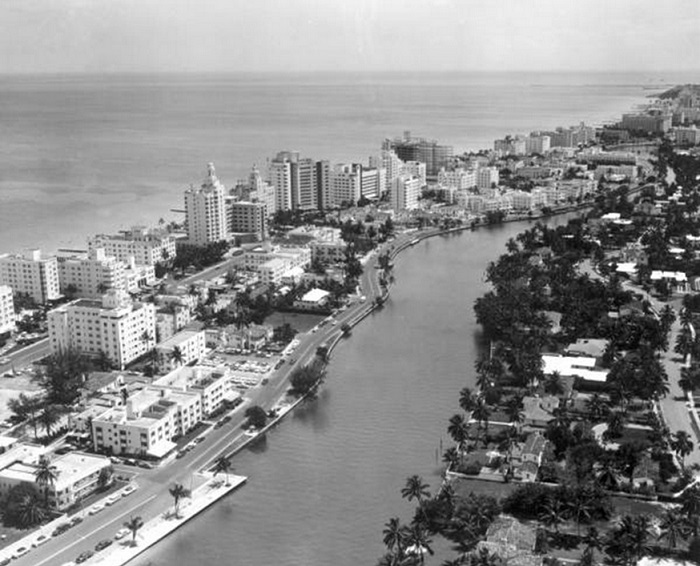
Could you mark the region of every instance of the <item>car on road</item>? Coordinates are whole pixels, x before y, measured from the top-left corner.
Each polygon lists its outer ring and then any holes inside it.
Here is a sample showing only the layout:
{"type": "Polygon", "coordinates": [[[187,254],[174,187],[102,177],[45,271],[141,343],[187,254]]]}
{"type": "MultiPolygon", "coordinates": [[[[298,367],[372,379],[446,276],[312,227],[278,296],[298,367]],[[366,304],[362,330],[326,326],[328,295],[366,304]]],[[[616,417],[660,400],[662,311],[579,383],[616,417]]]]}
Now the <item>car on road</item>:
{"type": "Polygon", "coordinates": [[[95,547],[95,552],[99,552],[103,550],[113,544],[113,541],[110,539],[104,539],[100,541],[99,541],[95,547]]]}
{"type": "Polygon", "coordinates": [[[136,491],[137,488],[138,490],[138,485],[134,483],[128,485],[122,489],[122,496],[127,496],[131,494],[136,491]]]}
{"type": "Polygon", "coordinates": [[[26,554],[30,551],[30,547],[20,547],[14,550],[12,557],[14,558],[18,558],[25,555],[26,554]]]}
{"type": "Polygon", "coordinates": [[[120,458],[115,456],[111,456],[110,459],[111,463],[114,464],[122,464],[123,462],[124,461],[120,458]]]}
{"type": "Polygon", "coordinates": [[[115,540],[120,540],[126,536],[131,532],[129,529],[125,528],[120,528],[114,536],[115,540]]]}
{"type": "Polygon", "coordinates": [[[104,509],[104,504],[99,504],[99,503],[94,505],[89,509],[88,513],[91,515],[97,514],[98,513],[104,509]]]}
{"type": "Polygon", "coordinates": [[[106,499],[105,503],[110,506],[114,504],[122,498],[120,497],[122,497],[120,493],[116,493],[111,495],[106,499]]]}
{"type": "Polygon", "coordinates": [[[141,460],[137,462],[137,466],[146,469],[153,469],[154,467],[155,466],[151,463],[145,461],[141,461],[141,460]]]}
{"type": "Polygon", "coordinates": [[[80,554],[75,560],[76,564],[80,564],[87,561],[88,560],[95,554],[92,550],[87,550],[80,554]]]}
{"type": "Polygon", "coordinates": [[[37,547],[47,542],[51,537],[48,535],[41,534],[43,535],[38,536],[32,543],[32,547],[37,547]]]}
{"type": "Polygon", "coordinates": [[[0,365],[6,364],[11,362],[9,361],[11,361],[9,357],[1,357],[0,360],[0,365]]]}
{"type": "Polygon", "coordinates": [[[126,465],[132,466],[136,466],[137,464],[135,460],[131,459],[124,459],[123,463],[126,465]]]}
{"type": "Polygon", "coordinates": [[[73,526],[71,523],[62,523],[56,527],[52,533],[53,538],[62,534],[68,530],[73,526]]]}
{"type": "Polygon", "coordinates": [[[70,521],[70,525],[71,527],[81,523],[82,521],[83,523],[83,518],[77,515],[73,517],[72,517],[70,521]]]}
{"type": "Polygon", "coordinates": [[[297,362],[297,358],[292,358],[289,360],[289,364],[291,365],[293,365],[297,362]]]}

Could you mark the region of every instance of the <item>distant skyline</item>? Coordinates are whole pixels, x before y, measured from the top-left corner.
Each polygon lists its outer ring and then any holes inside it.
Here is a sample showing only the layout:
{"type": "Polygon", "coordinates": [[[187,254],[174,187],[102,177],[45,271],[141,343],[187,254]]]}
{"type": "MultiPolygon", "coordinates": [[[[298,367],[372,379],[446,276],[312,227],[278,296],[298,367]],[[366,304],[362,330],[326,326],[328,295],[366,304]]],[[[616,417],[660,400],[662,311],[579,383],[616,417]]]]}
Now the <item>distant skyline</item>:
{"type": "Polygon", "coordinates": [[[3,0],[0,4],[0,73],[142,73],[167,72],[460,71],[649,71],[687,72],[699,69],[700,2],[696,0],[672,0],[664,3],[648,0],[398,0],[100,0],[3,0]]]}

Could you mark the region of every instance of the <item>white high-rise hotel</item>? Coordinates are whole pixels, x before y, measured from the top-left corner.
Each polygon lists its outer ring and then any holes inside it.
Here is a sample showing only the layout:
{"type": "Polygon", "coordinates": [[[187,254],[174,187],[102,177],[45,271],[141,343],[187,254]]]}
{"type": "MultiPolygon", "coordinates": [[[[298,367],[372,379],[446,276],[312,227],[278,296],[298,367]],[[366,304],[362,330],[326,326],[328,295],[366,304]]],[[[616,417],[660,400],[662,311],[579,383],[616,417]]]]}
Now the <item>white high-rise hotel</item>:
{"type": "Polygon", "coordinates": [[[50,311],[47,316],[51,352],[56,353],[72,349],[89,355],[98,356],[103,352],[121,369],[130,362],[152,350],[155,344],[156,329],[155,324],[155,308],[152,303],[133,303],[124,291],[111,290],[100,300],[80,299],[50,311]]]}
{"type": "Polygon", "coordinates": [[[8,254],[0,255],[0,284],[8,285],[17,293],[25,293],[30,295],[36,302],[41,304],[60,298],[58,267],[56,257],[42,257],[39,249],[30,249],[22,255],[8,254]]]}
{"type": "Polygon", "coordinates": [[[224,240],[228,237],[225,206],[225,187],[216,176],[213,163],[208,163],[208,175],[199,189],[192,186],[185,191],[185,202],[188,236],[189,243],[199,245],[204,245],[208,243],[224,240]]]}

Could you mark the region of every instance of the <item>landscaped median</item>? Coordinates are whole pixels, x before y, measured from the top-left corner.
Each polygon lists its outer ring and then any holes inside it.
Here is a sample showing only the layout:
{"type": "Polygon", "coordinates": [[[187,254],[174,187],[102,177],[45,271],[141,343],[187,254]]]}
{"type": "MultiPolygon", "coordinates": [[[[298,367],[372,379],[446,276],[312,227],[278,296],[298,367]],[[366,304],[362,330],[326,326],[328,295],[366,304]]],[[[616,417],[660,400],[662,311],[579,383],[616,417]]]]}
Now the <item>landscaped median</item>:
{"type": "Polygon", "coordinates": [[[203,473],[206,482],[192,492],[189,498],[183,500],[179,507],[177,514],[170,510],[143,524],[136,533],[135,539],[129,534],[83,563],[87,565],[111,566],[120,566],[128,562],[184,524],[203,510],[229,493],[236,489],[247,481],[247,477],[234,475],[230,475],[226,478],[220,476],[216,477],[208,473],[203,473]]]}

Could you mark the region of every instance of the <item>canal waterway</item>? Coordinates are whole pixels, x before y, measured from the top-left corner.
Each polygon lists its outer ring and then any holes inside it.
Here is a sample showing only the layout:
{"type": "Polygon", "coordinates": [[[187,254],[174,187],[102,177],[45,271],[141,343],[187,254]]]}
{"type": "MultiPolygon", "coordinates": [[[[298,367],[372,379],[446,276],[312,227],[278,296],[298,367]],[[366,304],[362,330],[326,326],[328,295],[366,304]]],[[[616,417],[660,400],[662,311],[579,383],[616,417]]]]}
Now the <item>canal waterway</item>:
{"type": "MultiPolygon", "coordinates": [[[[400,254],[395,269],[397,282],[385,307],[368,318],[334,351],[326,380],[317,399],[300,407],[258,446],[233,458],[236,472],[250,477],[249,483],[138,559],[138,566],[193,565],[294,566],[373,565],[383,551],[381,530],[391,516],[411,517],[412,505],[401,499],[400,491],[408,474],[421,474],[434,490],[440,483],[441,466],[436,461],[441,441],[448,447],[447,420],[458,408],[457,395],[462,386],[474,386],[473,367],[480,348],[479,331],[473,312],[474,300],[485,291],[484,272],[488,262],[504,251],[506,241],[527,227],[527,223],[513,223],[466,233],[428,239],[400,254]]],[[[437,564],[449,556],[447,545],[436,545],[442,552],[427,564],[437,564]]],[[[557,224],[567,220],[562,216],[549,221],[557,224]]]]}

